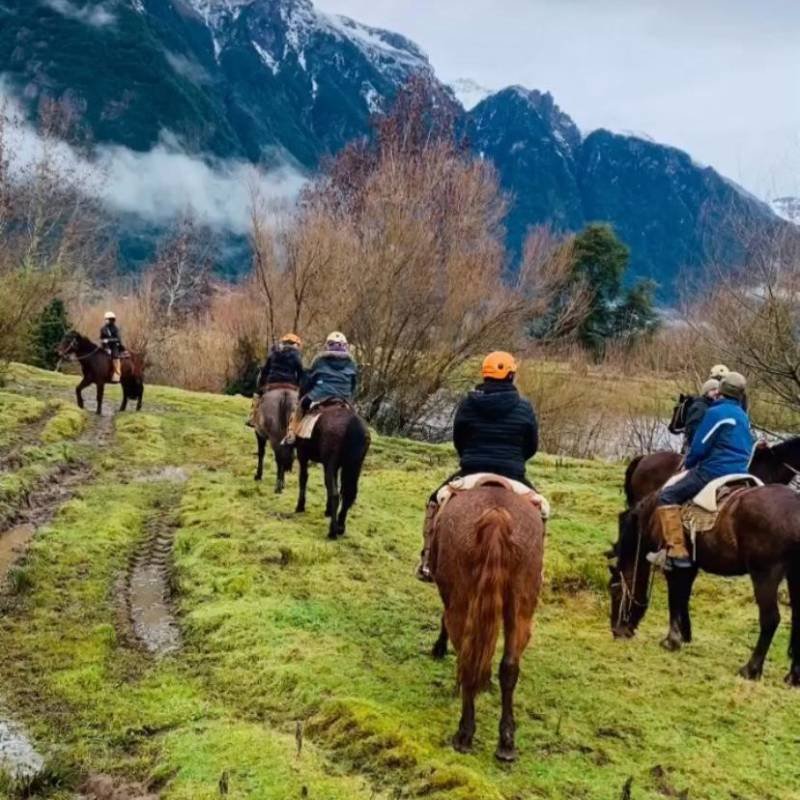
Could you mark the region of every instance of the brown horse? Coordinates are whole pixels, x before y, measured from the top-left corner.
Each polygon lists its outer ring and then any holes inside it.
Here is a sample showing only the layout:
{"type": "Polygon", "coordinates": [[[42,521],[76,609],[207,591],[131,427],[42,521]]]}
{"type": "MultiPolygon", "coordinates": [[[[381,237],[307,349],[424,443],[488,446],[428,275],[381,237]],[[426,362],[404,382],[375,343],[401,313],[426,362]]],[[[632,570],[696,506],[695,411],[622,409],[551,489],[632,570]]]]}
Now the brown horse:
{"type": "Polygon", "coordinates": [[[258,446],[258,465],[254,480],[261,481],[263,477],[263,468],[266,445],[268,440],[275,456],[277,475],[275,492],[281,494],[285,487],[285,474],[292,471],[294,458],[293,447],[281,443],[287,433],[289,421],[298,404],[298,389],[288,385],[268,387],[259,402],[254,417],[255,432],[258,446]]]}
{"type": "MultiPolygon", "coordinates": [[[[74,357],[80,364],[83,376],[76,388],[77,405],[84,409],[82,391],[92,383],[96,384],[97,392],[97,401],[96,414],[101,415],[105,385],[112,382],[113,372],[113,359],[100,347],[74,330],[66,334],[57,348],[60,358],[74,357]]],[[[121,385],[124,396],[119,411],[126,411],[128,399],[137,401],[136,410],[141,410],[144,387],[143,379],[144,365],[143,359],[140,355],[131,353],[121,360],[121,385]]]]}
{"type": "Polygon", "coordinates": [[[544,527],[539,511],[527,500],[500,486],[484,486],[454,496],[440,512],[431,548],[431,567],[445,608],[441,636],[434,650],[434,656],[444,656],[448,634],[458,653],[457,675],[462,697],[462,716],[452,743],[457,751],[470,751],[475,730],[474,700],[477,693],[488,687],[501,619],[504,632],[504,649],[498,673],[502,695],[502,711],[496,755],[499,760],[510,761],[516,759],[513,696],[519,673],[520,659],[530,639],[532,622],[542,582],[544,527]]]}
{"type": "MultiPolygon", "coordinates": [[[[663,451],[652,454],[638,456],[628,465],[625,476],[624,489],[628,508],[632,507],[652,492],[662,487],[671,476],[675,474],[681,462],[682,456],[672,451],[663,451]]],[[[749,471],[767,484],[782,484],[787,485],[797,480],[800,470],[800,436],[772,446],[759,445],[754,452],[749,471]]]]}
{"type": "Polygon", "coordinates": [[[310,439],[297,438],[296,443],[300,471],[299,478],[299,495],[295,513],[305,513],[309,461],[323,464],[327,494],[326,516],[330,518],[329,539],[345,536],[347,515],[357,498],[358,483],[363,463],[370,445],[370,438],[366,423],[347,405],[332,405],[324,408],[310,439]]]}
{"type": "MultiPolygon", "coordinates": [[[[762,675],[764,661],[780,619],[778,607],[778,589],[783,577],[787,578],[792,610],[792,623],[790,645],[791,668],[785,680],[790,686],[800,686],[800,496],[787,486],[774,485],[742,490],[724,504],[713,530],[696,535],[696,561],[691,568],[674,569],[666,573],[670,620],[669,632],[661,645],[675,651],[692,638],[689,604],[693,584],[699,569],[726,577],[750,574],[760,617],[760,634],[750,659],[739,672],[744,678],[757,679],[762,675]]],[[[631,638],[648,608],[651,567],[645,556],[662,546],[653,521],[658,495],[654,492],[621,518],[619,539],[610,555],[617,559],[610,565],[611,625],[615,637],[631,638]]]]}

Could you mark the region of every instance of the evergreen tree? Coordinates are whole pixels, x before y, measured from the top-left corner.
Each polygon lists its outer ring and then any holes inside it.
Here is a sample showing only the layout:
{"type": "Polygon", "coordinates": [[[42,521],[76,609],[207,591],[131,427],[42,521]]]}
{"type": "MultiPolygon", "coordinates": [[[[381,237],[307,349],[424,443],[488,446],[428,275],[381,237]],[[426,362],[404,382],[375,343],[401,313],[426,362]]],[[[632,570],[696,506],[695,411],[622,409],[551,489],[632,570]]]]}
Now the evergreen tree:
{"type": "Polygon", "coordinates": [[[235,342],[232,358],[231,368],[225,389],[225,393],[229,395],[240,394],[249,397],[255,392],[258,373],[260,363],[258,358],[256,345],[249,336],[239,336],[235,342]]]}
{"type": "Polygon", "coordinates": [[[33,322],[30,335],[30,362],[36,366],[47,369],[54,369],[59,359],[56,348],[71,327],[63,301],[58,298],[54,298],[33,322]]]}

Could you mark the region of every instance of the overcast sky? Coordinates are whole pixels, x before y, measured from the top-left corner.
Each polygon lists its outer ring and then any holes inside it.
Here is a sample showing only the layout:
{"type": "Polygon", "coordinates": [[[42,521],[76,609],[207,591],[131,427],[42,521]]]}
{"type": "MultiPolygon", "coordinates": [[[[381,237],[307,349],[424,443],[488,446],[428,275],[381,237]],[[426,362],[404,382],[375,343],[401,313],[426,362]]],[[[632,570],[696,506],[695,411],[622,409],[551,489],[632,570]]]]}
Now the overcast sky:
{"type": "Polygon", "coordinates": [[[514,83],[551,92],[584,132],[599,127],[645,135],[685,149],[700,162],[710,164],[763,198],[800,193],[800,0],[316,0],[317,7],[404,34],[424,47],[441,79],[471,78],[493,90],[514,83]]]}

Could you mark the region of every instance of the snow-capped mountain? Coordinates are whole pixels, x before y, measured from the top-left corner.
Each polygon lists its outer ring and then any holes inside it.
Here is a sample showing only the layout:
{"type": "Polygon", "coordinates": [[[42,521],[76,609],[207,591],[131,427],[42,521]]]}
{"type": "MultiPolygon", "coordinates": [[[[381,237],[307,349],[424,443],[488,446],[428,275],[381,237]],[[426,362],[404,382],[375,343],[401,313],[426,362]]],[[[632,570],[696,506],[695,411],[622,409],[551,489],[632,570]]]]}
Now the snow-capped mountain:
{"type": "MultiPolygon", "coordinates": [[[[73,111],[95,142],[147,153],[165,142],[213,165],[223,159],[291,165],[308,174],[350,141],[370,134],[372,116],[388,108],[402,84],[419,72],[438,82],[423,50],[403,36],[319,11],[310,0],[0,0],[0,90],[10,88],[34,118],[42,98],[56,98],[73,111]]],[[[651,276],[661,284],[661,300],[674,298],[676,276],[685,268],[701,270],[710,241],[716,255],[737,261],[736,229],[744,217],[748,223],[778,224],[768,208],[684,153],[638,137],[598,131],[585,136],[549,93],[513,86],[494,93],[464,79],[442,89],[462,103],[464,129],[474,150],[493,162],[511,203],[507,224],[510,249],[517,254],[531,225],[546,224],[565,232],[596,220],[609,220],[632,249],[632,276],[651,276]]],[[[789,198],[773,207],[785,215],[797,213],[789,198]]]]}
{"type": "Polygon", "coordinates": [[[771,207],[776,214],[782,218],[797,225],[800,225],[800,197],[794,197],[788,196],[774,199],[769,203],[771,207]]]}

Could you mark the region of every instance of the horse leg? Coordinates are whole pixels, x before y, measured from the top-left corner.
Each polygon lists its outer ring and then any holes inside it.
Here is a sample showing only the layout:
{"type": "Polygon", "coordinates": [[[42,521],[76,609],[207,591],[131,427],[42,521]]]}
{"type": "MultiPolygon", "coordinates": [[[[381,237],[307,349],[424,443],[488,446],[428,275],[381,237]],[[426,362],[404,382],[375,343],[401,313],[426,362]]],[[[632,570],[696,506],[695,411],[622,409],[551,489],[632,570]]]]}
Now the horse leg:
{"type": "Polygon", "coordinates": [[[276,452],[276,482],[275,493],[280,494],[284,491],[285,485],[285,468],[283,462],[276,452]]]}
{"type": "Polygon", "coordinates": [[[338,496],[337,473],[337,466],[330,462],[325,464],[324,469],[324,477],[327,496],[325,514],[326,517],[333,518],[338,510],[338,496]]]}
{"type": "Polygon", "coordinates": [[[258,449],[257,458],[257,470],[254,479],[256,481],[261,481],[263,478],[263,464],[265,455],[266,441],[266,437],[262,436],[260,433],[256,432],[257,445],[258,449]]]}
{"type": "Polygon", "coordinates": [[[762,571],[751,573],[751,577],[754,587],[755,598],[759,608],[760,634],[750,659],[739,671],[740,676],[750,680],[756,680],[761,677],[765,658],[780,620],[778,601],[778,588],[784,574],[784,564],[778,564],[762,571]]]}
{"type": "Polygon", "coordinates": [[[137,400],[136,411],[140,411],[142,407],[144,386],[143,385],[139,387],[139,392],[137,400]]]}
{"type": "Polygon", "coordinates": [[[105,384],[102,380],[98,380],[96,386],[97,386],[96,401],[97,408],[96,409],[96,415],[102,415],[102,405],[104,393],[104,388],[105,384]]]}
{"type": "Polygon", "coordinates": [[[77,384],[76,390],[76,394],[77,404],[80,409],[84,409],[84,403],[83,399],[82,394],[83,389],[87,388],[92,382],[85,377],[84,376],[78,385],[77,384]]]}
{"type": "Polygon", "coordinates": [[[514,693],[519,676],[519,668],[520,658],[530,640],[531,632],[531,622],[522,614],[518,613],[512,604],[508,604],[504,613],[504,650],[499,669],[499,680],[501,688],[502,704],[498,746],[495,754],[498,761],[509,762],[516,760],[515,733],[516,727],[513,708],[514,693]]]}
{"type": "Polygon", "coordinates": [[[128,394],[127,390],[123,385],[122,389],[123,397],[121,405],[119,411],[123,412],[126,410],[128,402],[128,394]]]}
{"type": "Polygon", "coordinates": [[[462,687],[462,712],[458,729],[452,740],[454,749],[461,753],[467,753],[471,751],[475,728],[475,711],[474,707],[475,691],[466,689],[462,687]]]}
{"type": "Polygon", "coordinates": [[[434,659],[441,660],[446,656],[448,644],[448,633],[445,621],[444,613],[442,616],[440,632],[439,636],[432,649],[431,654],[434,659]]]}
{"type": "Polygon", "coordinates": [[[689,614],[689,601],[694,581],[697,574],[697,568],[676,568],[667,573],[668,599],[670,619],[668,634],[661,643],[662,647],[671,651],[678,651],[683,644],[691,641],[691,624],[689,614]]]}
{"type": "Polygon", "coordinates": [[[341,509],[339,513],[338,524],[339,536],[343,536],[346,531],[346,522],[349,511],[356,502],[358,490],[358,483],[363,462],[363,455],[360,460],[353,462],[346,461],[343,465],[341,471],[341,496],[342,502],[341,509]]]}
{"type": "Polygon", "coordinates": [[[295,513],[304,513],[306,509],[306,491],[308,479],[308,460],[304,456],[298,455],[299,467],[299,492],[298,501],[296,506],[295,513]]]}
{"type": "Polygon", "coordinates": [[[785,679],[788,685],[794,687],[800,687],[800,560],[796,560],[790,566],[787,572],[787,577],[792,613],[792,618],[789,651],[791,662],[790,670],[785,679]]]}

